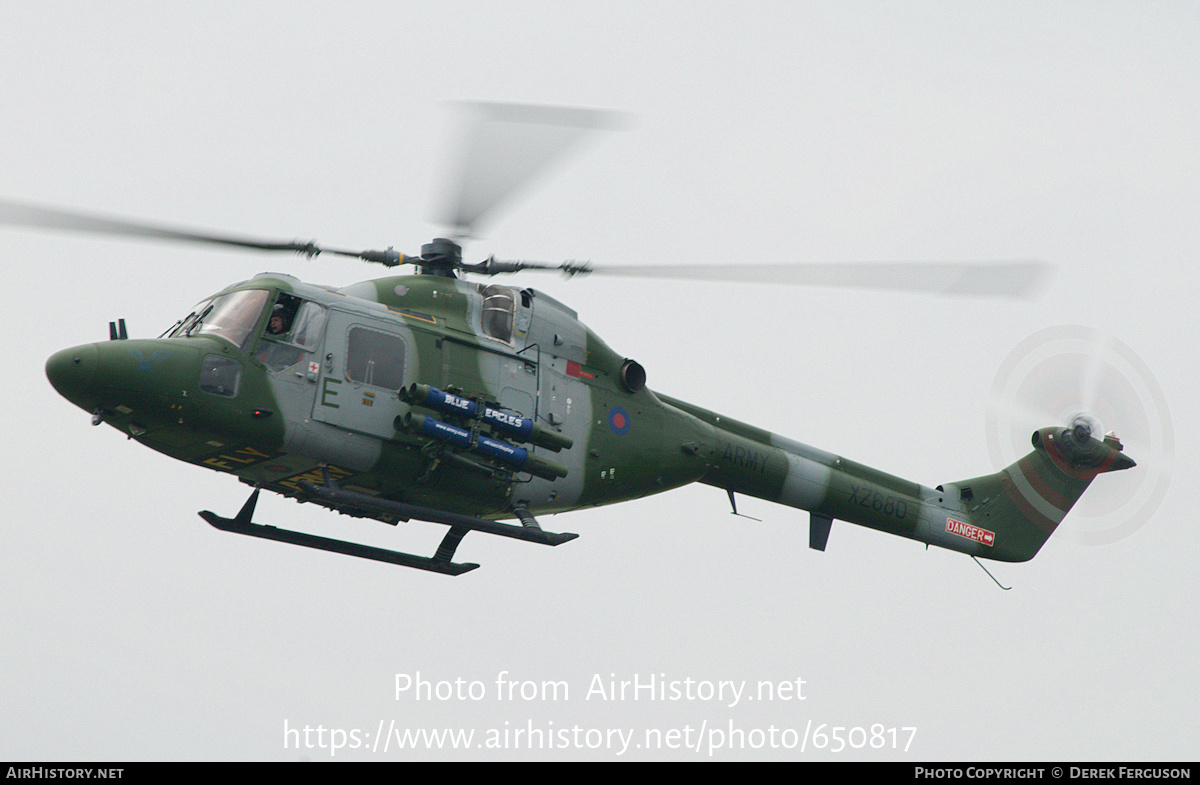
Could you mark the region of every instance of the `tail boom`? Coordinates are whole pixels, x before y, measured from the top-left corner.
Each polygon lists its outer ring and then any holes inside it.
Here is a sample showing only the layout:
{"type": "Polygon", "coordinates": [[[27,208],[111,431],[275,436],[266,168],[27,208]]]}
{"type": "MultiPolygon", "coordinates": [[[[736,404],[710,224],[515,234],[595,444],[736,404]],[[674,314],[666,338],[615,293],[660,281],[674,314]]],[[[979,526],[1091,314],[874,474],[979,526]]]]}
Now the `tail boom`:
{"type": "Polygon", "coordinates": [[[831,520],[841,520],[981,558],[1013,562],[1026,561],[1035,555],[1098,474],[1134,466],[1114,436],[1100,441],[1077,429],[1042,428],[1033,435],[1033,451],[1001,472],[954,483],[927,487],[677,401],[669,401],[712,426],[715,440],[711,450],[711,466],[700,482],[811,512],[811,546],[824,550],[831,520]]]}

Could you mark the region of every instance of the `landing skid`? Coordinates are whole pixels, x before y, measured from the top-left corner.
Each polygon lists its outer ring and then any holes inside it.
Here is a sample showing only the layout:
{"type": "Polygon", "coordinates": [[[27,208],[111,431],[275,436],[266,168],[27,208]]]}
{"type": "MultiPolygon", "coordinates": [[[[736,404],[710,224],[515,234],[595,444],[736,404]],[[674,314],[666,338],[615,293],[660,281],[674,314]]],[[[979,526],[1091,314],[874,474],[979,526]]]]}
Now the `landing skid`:
{"type": "MultiPolygon", "coordinates": [[[[305,547],[328,551],[450,575],[458,575],[480,567],[475,563],[455,563],[450,561],[454,549],[443,558],[429,558],[407,553],[389,550],[252,523],[250,519],[259,492],[257,488],[237,516],[232,519],[219,516],[209,511],[203,511],[198,514],[217,529],[230,532],[299,545],[305,547]]],[[[442,547],[437,554],[442,555],[442,547]]]]}
{"type": "Polygon", "coordinates": [[[425,557],[253,523],[252,518],[260,491],[257,487],[234,518],[225,518],[208,511],[202,511],[198,514],[211,525],[220,530],[439,573],[450,575],[459,575],[480,567],[475,563],[456,563],[452,561],[455,550],[465,535],[472,530],[554,546],[576,538],[578,534],[546,532],[539,527],[528,510],[521,508],[514,509],[522,525],[505,524],[464,515],[379,499],[363,494],[342,490],[327,474],[324,487],[305,482],[305,492],[337,508],[342,507],[388,513],[403,518],[439,523],[450,527],[433,557],[425,557]]]}

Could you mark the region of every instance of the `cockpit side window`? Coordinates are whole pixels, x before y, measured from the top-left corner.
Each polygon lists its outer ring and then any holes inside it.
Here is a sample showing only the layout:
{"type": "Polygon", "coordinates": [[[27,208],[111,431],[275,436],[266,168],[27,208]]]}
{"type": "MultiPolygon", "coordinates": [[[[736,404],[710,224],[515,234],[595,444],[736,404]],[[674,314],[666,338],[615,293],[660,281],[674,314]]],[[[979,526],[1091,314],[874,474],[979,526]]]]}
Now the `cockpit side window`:
{"type": "Polygon", "coordinates": [[[307,301],[302,301],[292,322],[289,343],[310,350],[315,348],[323,334],[327,313],[327,309],[315,303],[307,301]]]}
{"type": "Polygon", "coordinates": [[[304,353],[316,349],[322,337],[327,314],[327,309],[313,302],[307,301],[285,292],[279,295],[267,320],[257,354],[257,358],[273,370],[279,370],[296,364],[304,358],[304,353]]]}

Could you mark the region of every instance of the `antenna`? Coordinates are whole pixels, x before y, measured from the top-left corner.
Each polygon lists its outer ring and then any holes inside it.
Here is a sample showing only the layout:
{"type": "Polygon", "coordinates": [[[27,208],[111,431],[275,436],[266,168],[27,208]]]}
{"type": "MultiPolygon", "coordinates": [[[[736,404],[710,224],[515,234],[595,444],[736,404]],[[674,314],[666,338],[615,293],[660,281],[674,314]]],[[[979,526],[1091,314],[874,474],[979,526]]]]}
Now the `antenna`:
{"type": "Polygon", "coordinates": [[[1001,589],[1006,591],[1011,590],[1012,587],[1004,587],[987,569],[975,556],[970,556],[980,567],[1001,589]]]}

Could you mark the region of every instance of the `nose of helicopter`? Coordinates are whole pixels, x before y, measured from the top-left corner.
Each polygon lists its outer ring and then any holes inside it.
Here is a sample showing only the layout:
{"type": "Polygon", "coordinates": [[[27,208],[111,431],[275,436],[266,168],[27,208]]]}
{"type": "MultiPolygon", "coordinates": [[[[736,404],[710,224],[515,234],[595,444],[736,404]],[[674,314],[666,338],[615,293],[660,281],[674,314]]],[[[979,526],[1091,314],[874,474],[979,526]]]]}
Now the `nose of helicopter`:
{"type": "Polygon", "coordinates": [[[51,356],[46,363],[46,375],[53,387],[68,400],[83,408],[88,409],[88,399],[94,388],[94,382],[99,361],[99,354],[94,344],[89,344],[59,351],[51,356]]]}

